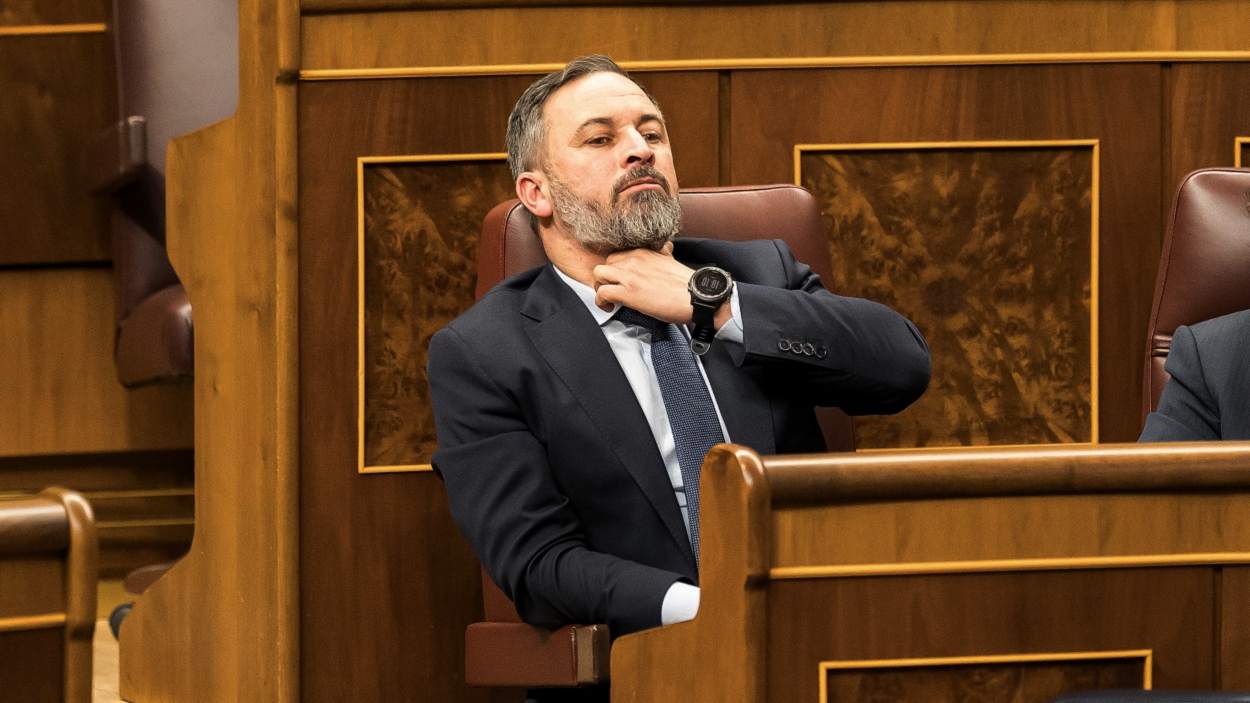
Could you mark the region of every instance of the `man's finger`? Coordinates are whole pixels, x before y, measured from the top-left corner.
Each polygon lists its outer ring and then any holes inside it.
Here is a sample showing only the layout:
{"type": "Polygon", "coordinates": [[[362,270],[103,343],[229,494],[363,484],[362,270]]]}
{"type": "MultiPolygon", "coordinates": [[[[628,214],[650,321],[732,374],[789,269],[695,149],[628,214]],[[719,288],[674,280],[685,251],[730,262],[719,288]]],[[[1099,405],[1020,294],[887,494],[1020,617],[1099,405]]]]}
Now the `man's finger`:
{"type": "Polygon", "coordinates": [[[613,266],[606,264],[601,264],[595,266],[592,270],[592,278],[596,286],[608,283],[618,283],[621,279],[621,272],[613,266]]]}
{"type": "Polygon", "coordinates": [[[613,304],[622,302],[622,297],[625,291],[623,286],[615,284],[602,284],[596,288],[596,304],[602,308],[609,309],[613,304]]]}

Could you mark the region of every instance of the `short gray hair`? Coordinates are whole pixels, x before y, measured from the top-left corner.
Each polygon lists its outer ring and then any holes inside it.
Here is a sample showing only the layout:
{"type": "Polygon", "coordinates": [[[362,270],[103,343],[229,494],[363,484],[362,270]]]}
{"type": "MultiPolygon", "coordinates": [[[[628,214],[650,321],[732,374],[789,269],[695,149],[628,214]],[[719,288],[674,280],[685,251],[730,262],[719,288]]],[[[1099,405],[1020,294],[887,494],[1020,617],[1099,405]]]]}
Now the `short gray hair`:
{"type": "MultiPolygon", "coordinates": [[[[602,72],[616,73],[638,84],[630,75],[610,58],[604,55],[596,54],[575,58],[562,69],[547,74],[530,85],[518,99],[509,117],[505,141],[509,164],[514,182],[523,172],[532,170],[543,162],[546,133],[543,111],[546,102],[554,92],[563,86],[586,75],[602,72]]],[[[654,97],[639,85],[648,98],[658,107],[654,97]]]]}

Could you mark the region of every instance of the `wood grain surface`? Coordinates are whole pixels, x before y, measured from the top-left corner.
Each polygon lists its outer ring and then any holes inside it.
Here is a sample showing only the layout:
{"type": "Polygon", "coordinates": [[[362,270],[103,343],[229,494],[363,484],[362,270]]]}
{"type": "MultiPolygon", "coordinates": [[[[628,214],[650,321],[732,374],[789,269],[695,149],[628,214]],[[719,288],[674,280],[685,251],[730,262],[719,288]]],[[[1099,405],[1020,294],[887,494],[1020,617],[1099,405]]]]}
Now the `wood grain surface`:
{"type": "MultiPolygon", "coordinates": [[[[768,591],[768,701],[818,701],[819,662],[830,661],[1149,649],[1154,651],[1153,684],[1159,688],[1213,688],[1215,599],[1214,576],[1210,568],[896,577],[770,583],[768,591]]],[[[976,701],[1044,700],[993,695],[976,701]]],[[[925,698],[893,697],[888,700],[921,700],[925,698]]]]}
{"type": "Polygon", "coordinates": [[[912,2],[785,3],[655,6],[508,7],[343,13],[305,16],[301,69],[332,69],[417,66],[485,66],[562,63],[577,55],[605,51],[622,61],[678,59],[706,60],[761,57],[968,55],[1068,52],[1106,52],[1246,50],[1244,33],[1237,30],[1250,22],[1250,10],[1236,0],[1189,2],[1182,0],[1130,3],[1101,0],[1055,3],[1038,0],[923,0],[912,2]],[[496,37],[495,41],[465,42],[463,37],[496,37]]]}
{"type": "Polygon", "coordinates": [[[875,300],[902,312],[923,330],[934,355],[932,380],[923,398],[895,416],[860,418],[855,427],[857,448],[879,447],[1086,442],[1093,440],[1091,332],[1091,269],[1095,253],[1096,159],[1093,145],[1029,146],[1024,142],[1014,145],[933,147],[917,145],[865,150],[814,146],[798,154],[798,181],[816,197],[825,222],[834,274],[828,285],[843,294],[875,300]]]}
{"type": "Polygon", "coordinates": [[[1031,703],[1048,703],[1060,694],[1080,691],[1118,689],[1123,690],[1142,689],[1149,678],[1146,656],[1105,659],[1084,659],[1078,654],[1069,660],[1013,661],[1009,655],[1004,655],[1004,661],[922,665],[857,667],[852,663],[846,668],[831,669],[825,672],[825,695],[820,699],[829,703],[892,701],[915,701],[919,703],[968,700],[1031,703]]]}
{"type": "Polygon", "coordinates": [[[105,0],[58,0],[54,3],[43,0],[7,0],[0,8],[0,26],[10,26],[107,22],[112,18],[112,3],[105,0]]]}
{"type": "Polygon", "coordinates": [[[65,574],[64,564],[59,553],[34,555],[5,555],[0,561],[0,591],[6,595],[0,602],[0,618],[63,613],[65,606],[63,594],[65,574]]]}
{"type": "MultiPolygon", "coordinates": [[[[1165,206],[1170,208],[1173,194],[1186,174],[1200,168],[1234,166],[1233,150],[1237,137],[1250,136],[1250,95],[1240,88],[1250,81],[1250,64],[1212,64],[1208,65],[1173,65],[1168,72],[1169,128],[1167,147],[1168,169],[1165,185],[1165,206]]],[[[1243,145],[1242,167],[1250,167],[1243,145]]]]}
{"type": "Polygon", "coordinates": [[[49,263],[108,260],[107,218],[103,204],[91,196],[83,156],[90,138],[117,119],[112,46],[107,34],[63,36],[0,37],[0,84],[5,86],[5,109],[0,110],[0,153],[5,154],[0,169],[0,220],[5,223],[6,235],[0,245],[0,264],[49,263]]]}
{"type": "Polygon", "coordinates": [[[0,271],[0,329],[23,332],[0,336],[0,417],[0,456],[109,452],[185,448],[191,445],[192,423],[191,387],[187,384],[156,386],[127,391],[118,382],[112,356],[114,332],[111,271],[101,268],[66,268],[0,271]]]}
{"type": "MultiPolygon", "coordinates": [[[[1140,365],[1144,357],[1144,334],[1158,253],[1160,173],[1159,163],[1161,68],[1149,65],[1110,65],[1102,66],[1015,66],[736,72],[732,74],[732,181],[741,183],[792,180],[795,144],[977,141],[984,140],[1099,139],[1100,148],[1100,268],[1099,335],[1100,440],[1121,441],[1135,439],[1139,430],[1140,365]]],[[[939,343],[931,348],[935,359],[958,353],[938,330],[921,329],[939,343]]],[[[1048,441],[1056,432],[1048,428],[1027,441],[1048,441]]],[[[923,267],[917,275],[939,278],[945,273],[923,267]]],[[[949,436],[968,430],[951,425],[937,432],[949,436]]],[[[969,398],[977,394],[970,380],[959,393],[969,398]]],[[[1019,383],[1031,383],[1047,373],[1022,375],[1019,383]]],[[[1064,232],[1088,228],[1085,221],[1062,227],[1064,232]]],[[[1009,334],[1005,328],[980,330],[985,334],[1009,334]]],[[[962,206],[975,209],[976,201],[970,195],[962,206]]],[[[937,378],[935,388],[949,382],[937,378]]]]}
{"type": "Polygon", "coordinates": [[[55,628],[18,632],[0,632],[0,681],[4,682],[6,696],[20,691],[20,700],[24,703],[62,703],[66,702],[63,675],[64,650],[62,644],[63,628],[55,628]]]}
{"type": "Polygon", "coordinates": [[[127,618],[120,645],[120,695],[127,700],[154,701],[252,700],[291,703],[300,700],[299,680],[298,487],[298,366],[295,85],[274,78],[297,62],[298,8],[294,2],[239,2],[239,108],[232,118],[173,140],[167,155],[167,192],[170,203],[167,238],[172,261],[186,288],[196,316],[195,397],[196,524],[190,553],[145,592],[127,618]]]}

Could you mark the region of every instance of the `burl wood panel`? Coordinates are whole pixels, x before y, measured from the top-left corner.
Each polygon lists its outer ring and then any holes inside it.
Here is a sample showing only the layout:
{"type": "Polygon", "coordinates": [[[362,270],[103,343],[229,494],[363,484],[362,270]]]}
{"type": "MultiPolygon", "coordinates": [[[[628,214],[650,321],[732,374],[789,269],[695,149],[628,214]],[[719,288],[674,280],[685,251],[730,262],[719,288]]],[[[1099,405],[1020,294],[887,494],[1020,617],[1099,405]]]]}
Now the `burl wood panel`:
{"type": "MultiPolygon", "coordinates": [[[[506,118],[515,100],[534,76],[490,78],[351,81],[299,85],[301,477],[300,483],[301,695],[307,701],[390,701],[419,697],[431,700],[486,701],[491,693],[463,684],[463,629],[481,613],[479,566],[448,515],[442,484],[433,473],[357,474],[357,158],[364,156],[484,153],[501,151],[506,118]]],[[[716,75],[656,74],[645,79],[673,126],[674,140],[685,185],[715,185],[717,173],[716,75]]],[[[372,172],[378,181],[369,191],[405,197],[388,206],[396,223],[417,221],[418,206],[451,223],[494,205],[499,187],[483,179],[484,190],[472,190],[460,163],[446,166],[402,166],[372,172]],[[380,191],[383,172],[398,180],[380,191]]],[[[437,225],[449,248],[427,254],[464,265],[472,261],[468,238],[481,223],[456,223],[456,239],[437,225]]],[[[420,292],[467,274],[418,283],[420,292]]],[[[428,302],[411,299],[409,310],[423,315],[428,302]]],[[[403,324],[425,324],[411,314],[403,324]]]]}
{"type": "Polygon", "coordinates": [[[63,36],[7,37],[0,40],[0,85],[4,85],[4,109],[0,111],[0,209],[0,222],[5,222],[5,236],[0,243],[0,264],[71,262],[109,259],[104,205],[91,196],[82,158],[88,139],[117,119],[112,47],[105,33],[63,36]]]}
{"type": "Polygon", "coordinates": [[[1123,689],[1141,689],[1145,680],[1144,656],[1133,659],[1115,659],[1084,661],[1006,662],[931,666],[831,669],[826,674],[826,696],[822,703],[872,703],[888,701],[907,701],[911,703],[948,703],[952,701],[976,701],[980,703],[1048,703],[1060,694],[1088,690],[1123,689]]]}
{"type": "Polygon", "coordinates": [[[1064,571],[775,581],[768,584],[769,702],[817,701],[821,661],[977,656],[1038,653],[1152,650],[1154,655],[1153,687],[1212,689],[1215,666],[1215,580],[1212,568],[1161,568],[1094,571],[1064,571]]]}
{"type": "Polygon", "coordinates": [[[799,165],[802,185],[814,193],[827,225],[835,291],[888,304],[916,322],[934,351],[932,381],[924,397],[897,416],[860,418],[855,425],[857,447],[875,447],[1082,442],[1091,440],[1090,288],[1094,163],[1092,146],[1036,148],[905,148],[877,150],[815,150],[802,152],[799,165]]]}
{"type": "MultiPolygon", "coordinates": [[[[1099,428],[1102,441],[1132,441],[1139,434],[1141,367],[1158,249],[1160,174],[1159,167],[1161,67],[1148,65],[1054,65],[1016,66],[927,67],[736,72],[732,74],[731,176],[735,184],[793,180],[793,149],[796,144],[1098,139],[1100,143],[1100,175],[1099,428]]],[[[934,344],[933,357],[939,360],[959,350],[934,344]]],[[[1036,346],[1049,346],[1038,336],[1036,346]]],[[[1051,255],[1037,262],[1049,265],[1051,255]]]]}
{"type": "Polygon", "coordinates": [[[64,666],[63,627],[26,631],[0,632],[0,696],[6,700],[19,701],[23,703],[63,703],[64,677],[64,666]]]}
{"type": "Polygon", "coordinates": [[[473,303],[476,280],[477,241],[482,221],[492,205],[515,196],[507,162],[500,160],[366,164],[364,168],[364,215],[365,382],[364,466],[428,464],[437,445],[426,371],[428,345],[431,336],[473,303]]]}

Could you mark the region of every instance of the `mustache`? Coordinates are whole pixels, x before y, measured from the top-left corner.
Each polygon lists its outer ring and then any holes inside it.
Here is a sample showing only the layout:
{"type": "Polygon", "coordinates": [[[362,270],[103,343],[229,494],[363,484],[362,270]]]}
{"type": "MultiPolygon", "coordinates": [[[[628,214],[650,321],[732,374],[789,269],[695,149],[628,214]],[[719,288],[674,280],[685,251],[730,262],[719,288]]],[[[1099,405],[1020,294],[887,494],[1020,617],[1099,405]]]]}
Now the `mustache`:
{"type": "Polygon", "coordinates": [[[615,182],[613,188],[613,202],[617,201],[621,192],[643,180],[652,180],[658,183],[667,195],[672,196],[671,187],[665,176],[654,167],[646,164],[642,164],[632,169],[615,182]]]}

